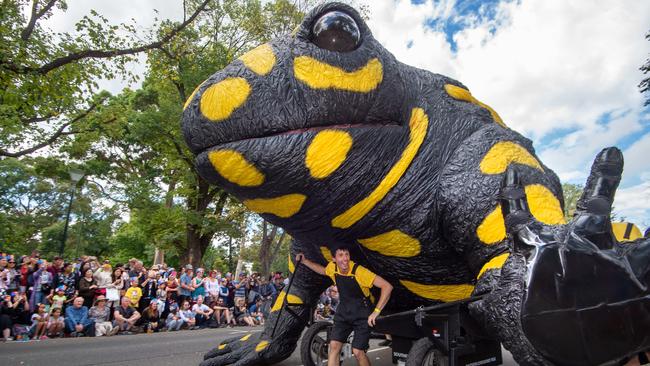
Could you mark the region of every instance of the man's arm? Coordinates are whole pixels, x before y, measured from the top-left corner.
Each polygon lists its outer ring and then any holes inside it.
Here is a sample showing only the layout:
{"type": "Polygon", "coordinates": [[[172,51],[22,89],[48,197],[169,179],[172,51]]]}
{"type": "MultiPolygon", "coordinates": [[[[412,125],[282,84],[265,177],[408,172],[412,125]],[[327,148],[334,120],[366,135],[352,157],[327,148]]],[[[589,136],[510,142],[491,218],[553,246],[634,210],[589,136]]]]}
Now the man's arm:
{"type": "Polygon", "coordinates": [[[120,314],[119,310],[115,310],[114,313],[114,319],[121,321],[125,321],[126,319],[120,314]]]}
{"type": "Polygon", "coordinates": [[[381,311],[389,300],[393,287],[392,285],[380,276],[376,275],[374,280],[373,285],[381,289],[381,292],[379,300],[375,308],[368,318],[368,323],[371,327],[375,325],[375,320],[379,315],[381,311]]]}
{"type": "Polygon", "coordinates": [[[300,262],[302,263],[315,272],[319,274],[325,276],[326,274],[325,269],[326,268],[321,265],[317,263],[311,261],[304,256],[304,254],[300,253],[296,255],[296,263],[300,262]]]}

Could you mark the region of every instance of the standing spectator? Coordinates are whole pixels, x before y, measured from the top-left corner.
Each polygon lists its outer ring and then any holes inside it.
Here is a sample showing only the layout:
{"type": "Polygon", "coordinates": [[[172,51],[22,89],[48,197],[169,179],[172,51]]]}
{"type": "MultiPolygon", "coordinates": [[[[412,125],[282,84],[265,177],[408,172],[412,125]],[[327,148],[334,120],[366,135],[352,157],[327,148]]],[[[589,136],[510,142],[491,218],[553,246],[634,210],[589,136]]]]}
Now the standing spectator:
{"type": "Polygon", "coordinates": [[[276,274],[274,278],[273,284],[276,290],[276,294],[274,298],[273,297],[273,302],[275,302],[276,297],[277,299],[277,294],[278,294],[283,290],[284,286],[281,275],[280,274],[276,274]]]}
{"type": "Polygon", "coordinates": [[[17,292],[19,289],[20,276],[20,272],[16,268],[16,261],[14,256],[8,256],[7,277],[7,292],[10,293],[17,292]]]}
{"type": "Polygon", "coordinates": [[[222,324],[225,319],[225,324],[229,327],[236,325],[235,319],[234,319],[230,310],[226,305],[225,298],[220,297],[217,301],[216,305],[213,308],[216,321],[217,319],[218,324],[222,324]]]}
{"type": "Polygon", "coordinates": [[[70,333],[74,336],[88,336],[93,337],[95,334],[95,329],[94,322],[88,318],[88,308],[84,304],[85,299],[82,297],[76,297],[73,302],[73,306],[67,307],[65,317],[66,331],[70,333]]]}
{"type": "Polygon", "coordinates": [[[130,286],[126,291],[125,297],[129,298],[131,302],[131,306],[135,309],[139,309],[139,304],[140,300],[142,297],[142,290],[139,286],[139,282],[138,282],[137,278],[131,281],[131,285],[130,286]]]}
{"type": "Polygon", "coordinates": [[[276,290],[274,286],[269,281],[266,277],[261,278],[261,283],[259,289],[262,302],[261,309],[259,309],[264,315],[264,317],[268,317],[273,299],[274,299],[276,294],[276,290]]]}
{"type": "MultiPolygon", "coordinates": [[[[10,281],[9,268],[8,270],[7,265],[3,266],[0,266],[0,293],[7,293],[8,285],[10,281]]],[[[7,259],[5,259],[0,253],[0,262],[5,262],[3,263],[8,264],[7,259]]]]}
{"type": "Polygon", "coordinates": [[[237,303],[234,309],[234,316],[237,322],[237,323],[250,326],[254,326],[255,324],[246,306],[245,302],[243,298],[239,298],[237,303]]]}
{"type": "Polygon", "coordinates": [[[112,268],[110,264],[105,262],[100,268],[95,271],[93,277],[97,286],[97,294],[106,296],[106,288],[111,286],[113,281],[112,278],[112,268]]]}
{"type": "Polygon", "coordinates": [[[59,285],[57,281],[58,280],[58,276],[63,270],[64,262],[61,256],[56,256],[53,258],[53,262],[48,265],[47,269],[50,273],[53,279],[52,283],[52,287],[56,287],[59,285]]]}
{"type": "Polygon", "coordinates": [[[131,301],[127,296],[122,297],[120,305],[114,312],[114,325],[118,327],[118,331],[122,332],[124,334],[131,334],[130,330],[134,327],[135,323],[141,318],[141,314],[131,306],[131,301]]]}
{"type": "Polygon", "coordinates": [[[13,324],[12,317],[14,310],[14,302],[12,302],[12,297],[8,294],[2,296],[2,302],[0,302],[0,330],[2,333],[2,338],[4,342],[14,340],[11,337],[11,332],[13,324]]]}
{"type": "Polygon", "coordinates": [[[213,270],[209,272],[209,277],[205,279],[204,284],[205,290],[206,292],[205,303],[211,306],[215,304],[219,296],[220,285],[219,281],[216,277],[217,275],[217,271],[213,270]]]}
{"type": "Polygon", "coordinates": [[[228,307],[229,293],[228,279],[224,277],[221,281],[221,285],[219,288],[219,297],[222,301],[223,306],[228,307]]]}
{"type": "Polygon", "coordinates": [[[191,300],[191,294],[193,290],[192,284],[192,280],[193,268],[191,264],[187,264],[185,268],[185,273],[181,275],[180,280],[180,284],[178,300],[180,304],[187,300],[191,300]]]}
{"type": "Polygon", "coordinates": [[[107,286],[107,292],[111,291],[115,293],[113,294],[118,296],[112,296],[112,299],[107,296],[108,303],[107,304],[112,310],[118,306],[119,306],[119,299],[124,295],[125,289],[124,284],[124,280],[122,276],[123,271],[121,267],[117,267],[113,271],[111,278],[112,282],[108,288],[107,286]],[[108,289],[113,289],[109,291],[108,289]]]}
{"type": "Polygon", "coordinates": [[[178,309],[178,305],[174,303],[173,302],[170,306],[170,311],[166,319],[166,324],[168,331],[175,331],[180,330],[183,324],[183,321],[180,316],[178,309]]]}
{"type": "Polygon", "coordinates": [[[148,273],[147,279],[142,283],[142,298],[140,301],[138,309],[142,312],[148,307],[150,302],[156,299],[157,285],[156,275],[156,271],[150,270],[148,273]]]}
{"type": "Polygon", "coordinates": [[[192,310],[195,314],[196,322],[196,327],[203,328],[207,326],[207,322],[210,318],[214,310],[205,304],[204,303],[204,298],[200,294],[198,298],[197,296],[196,304],[193,305],[192,310]]]}
{"type": "Polygon", "coordinates": [[[95,291],[97,287],[96,283],[93,277],[93,271],[88,265],[83,273],[85,275],[79,281],[78,288],[78,292],[79,296],[83,298],[84,302],[83,303],[84,307],[88,308],[92,306],[95,295],[95,291]]]}
{"type": "Polygon", "coordinates": [[[116,334],[119,329],[118,327],[113,325],[110,321],[110,309],[106,306],[107,300],[104,295],[98,295],[95,300],[95,304],[89,311],[89,318],[94,321],[95,327],[95,336],[111,336],[116,334]]]}
{"type": "Polygon", "coordinates": [[[184,324],[187,325],[188,329],[196,329],[196,319],[195,314],[190,308],[190,304],[188,300],[185,300],[182,304],[182,306],[180,312],[180,317],[184,324]]]}
{"type": "Polygon", "coordinates": [[[233,283],[235,291],[234,296],[234,300],[235,304],[238,304],[239,299],[243,300],[245,303],[246,299],[246,293],[248,282],[245,273],[240,273],[239,275],[239,279],[235,281],[233,283]]]}
{"type": "Polygon", "coordinates": [[[38,340],[43,340],[48,338],[45,334],[47,330],[48,319],[48,314],[46,311],[46,305],[41,303],[37,304],[37,311],[31,316],[32,324],[30,329],[30,333],[33,339],[38,340]]]}
{"type": "Polygon", "coordinates": [[[65,319],[62,315],[62,309],[56,308],[51,311],[47,325],[47,336],[51,338],[58,337],[62,336],[65,325],[65,319]]]}
{"type": "Polygon", "coordinates": [[[144,327],[145,332],[149,333],[158,332],[160,328],[160,314],[158,310],[158,303],[155,301],[151,301],[148,307],[143,311],[142,316],[142,323],[144,327]]]}
{"type": "Polygon", "coordinates": [[[236,289],[234,285],[234,279],[232,278],[232,274],[229,273],[225,276],[228,281],[227,285],[228,287],[229,294],[228,295],[227,305],[230,309],[235,307],[234,296],[235,298],[235,291],[236,289]]]}
{"type": "Polygon", "coordinates": [[[169,308],[167,298],[166,282],[161,282],[158,286],[156,293],[156,301],[158,305],[158,310],[161,315],[161,319],[165,319],[169,311],[168,308],[169,308]]]}
{"type": "Polygon", "coordinates": [[[47,261],[37,260],[37,270],[32,274],[33,280],[33,290],[32,295],[30,299],[30,308],[34,309],[36,304],[40,303],[44,303],[45,297],[49,294],[51,290],[52,278],[50,272],[47,271],[47,261]]]}
{"type": "Polygon", "coordinates": [[[170,303],[172,302],[177,303],[178,303],[179,288],[179,284],[176,271],[171,271],[168,278],[167,283],[167,296],[170,303]]]}
{"type": "Polygon", "coordinates": [[[68,303],[72,301],[77,295],[77,275],[74,271],[74,266],[70,263],[64,263],[63,268],[61,273],[59,273],[57,282],[59,287],[62,286],[64,287],[64,293],[67,299],[68,303]]]}
{"type": "Polygon", "coordinates": [[[33,267],[29,257],[23,257],[22,263],[19,270],[20,274],[19,289],[20,293],[27,293],[28,284],[28,280],[30,276],[33,272],[33,267]]]}
{"type": "Polygon", "coordinates": [[[193,286],[192,295],[192,301],[196,302],[196,299],[200,296],[205,297],[205,286],[204,288],[205,279],[203,276],[205,271],[201,268],[197,268],[196,275],[192,281],[192,288],[193,286]]]}

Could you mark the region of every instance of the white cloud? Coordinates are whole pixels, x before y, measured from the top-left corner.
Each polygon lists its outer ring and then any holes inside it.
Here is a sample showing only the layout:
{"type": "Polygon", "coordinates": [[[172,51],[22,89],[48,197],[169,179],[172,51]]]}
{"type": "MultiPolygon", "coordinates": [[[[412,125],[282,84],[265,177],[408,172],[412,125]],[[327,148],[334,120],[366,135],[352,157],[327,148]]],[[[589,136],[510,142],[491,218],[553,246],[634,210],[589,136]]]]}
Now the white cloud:
{"type": "Polygon", "coordinates": [[[650,182],[644,182],[644,183],[631,187],[623,189],[619,189],[616,194],[614,205],[615,212],[619,215],[625,217],[625,220],[636,224],[643,230],[650,226],[650,182]]]}

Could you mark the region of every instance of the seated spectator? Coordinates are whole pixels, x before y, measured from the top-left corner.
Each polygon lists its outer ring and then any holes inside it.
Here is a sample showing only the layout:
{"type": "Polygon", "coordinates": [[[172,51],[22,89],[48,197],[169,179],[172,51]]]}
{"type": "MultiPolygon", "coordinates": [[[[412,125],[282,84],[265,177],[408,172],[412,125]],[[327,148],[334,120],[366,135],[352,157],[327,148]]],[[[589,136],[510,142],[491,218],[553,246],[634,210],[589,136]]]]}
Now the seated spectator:
{"type": "Polygon", "coordinates": [[[185,300],[182,304],[182,306],[180,312],[180,316],[185,325],[189,329],[196,329],[196,320],[195,313],[190,309],[190,305],[189,301],[185,300]]]}
{"type": "Polygon", "coordinates": [[[204,302],[204,298],[201,294],[197,297],[197,301],[195,305],[194,304],[191,311],[195,313],[196,327],[203,328],[207,326],[207,322],[211,316],[214,311],[208,306],[204,302]]]}
{"type": "Polygon", "coordinates": [[[234,319],[230,310],[225,303],[225,298],[220,297],[217,301],[217,304],[213,307],[215,318],[220,325],[223,323],[230,327],[236,325],[235,319],[234,319]]]}
{"type": "Polygon", "coordinates": [[[257,325],[264,325],[264,315],[262,311],[263,302],[261,298],[258,298],[256,303],[252,306],[251,307],[249,311],[254,321],[257,325]]]}
{"type": "Polygon", "coordinates": [[[65,318],[65,327],[67,332],[74,336],[95,336],[95,329],[94,322],[88,318],[88,308],[84,306],[84,298],[80,296],[74,299],[73,306],[66,307],[65,318]]]}
{"type": "Polygon", "coordinates": [[[158,310],[158,305],[157,301],[151,301],[148,307],[143,311],[142,318],[142,324],[144,327],[145,332],[149,333],[158,332],[161,327],[160,318],[160,314],[158,310]]]}
{"type": "Polygon", "coordinates": [[[183,325],[183,321],[180,316],[178,309],[178,304],[172,303],[169,307],[169,313],[166,319],[166,326],[168,331],[176,331],[180,329],[183,325]]]}
{"type": "Polygon", "coordinates": [[[12,300],[11,295],[7,294],[2,297],[2,302],[0,302],[0,330],[2,333],[2,338],[4,342],[14,340],[11,336],[11,332],[13,324],[12,315],[14,314],[15,304],[12,300]]]}
{"type": "Polygon", "coordinates": [[[237,304],[234,309],[234,316],[238,324],[246,325],[251,326],[255,326],[254,320],[252,318],[246,306],[245,302],[243,298],[238,298],[237,304]]]}
{"type": "Polygon", "coordinates": [[[141,314],[132,306],[131,299],[125,296],[121,300],[120,306],[114,311],[114,325],[118,327],[118,331],[124,334],[131,334],[131,331],[136,323],[141,317],[141,314]]]}
{"type": "Polygon", "coordinates": [[[62,308],[53,308],[48,320],[47,327],[47,336],[51,338],[55,337],[59,337],[63,335],[63,331],[65,326],[65,319],[62,315],[62,308]]]}
{"type": "Polygon", "coordinates": [[[95,336],[111,336],[116,334],[119,329],[118,327],[113,325],[110,320],[110,308],[106,306],[107,300],[104,295],[100,295],[95,299],[95,304],[89,311],[89,318],[95,322],[95,336]]]}
{"type": "Polygon", "coordinates": [[[130,286],[127,290],[125,294],[125,295],[130,301],[130,306],[134,308],[134,309],[138,309],[140,300],[142,297],[142,290],[139,285],[139,283],[137,279],[133,279],[135,280],[132,280],[130,286]]]}
{"type": "Polygon", "coordinates": [[[49,318],[49,316],[46,310],[46,304],[37,304],[37,310],[31,317],[32,321],[32,325],[30,329],[30,333],[33,339],[38,340],[43,340],[48,338],[45,334],[47,330],[47,326],[49,318]]]}

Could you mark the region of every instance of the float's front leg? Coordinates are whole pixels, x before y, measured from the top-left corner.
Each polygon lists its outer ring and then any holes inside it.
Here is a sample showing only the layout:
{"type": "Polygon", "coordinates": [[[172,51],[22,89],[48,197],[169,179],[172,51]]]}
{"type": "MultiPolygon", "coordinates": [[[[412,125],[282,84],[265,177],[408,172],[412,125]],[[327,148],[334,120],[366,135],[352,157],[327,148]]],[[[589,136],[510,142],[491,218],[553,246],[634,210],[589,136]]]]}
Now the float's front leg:
{"type": "MultiPolygon", "coordinates": [[[[309,318],[311,309],[324,289],[330,284],[330,279],[317,274],[302,264],[293,270],[291,287],[287,290],[288,286],[280,293],[271,310],[269,317],[266,321],[264,331],[259,334],[247,334],[223,341],[214,349],[206,354],[200,366],[220,366],[233,364],[239,366],[271,365],[289,357],[295,349],[298,340],[309,318]],[[291,310],[281,308],[288,305],[291,310]]],[[[290,259],[294,258],[296,253],[301,252],[309,259],[315,262],[324,264],[322,256],[316,246],[304,245],[294,241],[292,245],[290,259]]]]}

